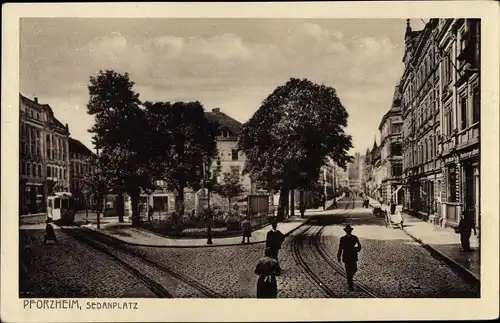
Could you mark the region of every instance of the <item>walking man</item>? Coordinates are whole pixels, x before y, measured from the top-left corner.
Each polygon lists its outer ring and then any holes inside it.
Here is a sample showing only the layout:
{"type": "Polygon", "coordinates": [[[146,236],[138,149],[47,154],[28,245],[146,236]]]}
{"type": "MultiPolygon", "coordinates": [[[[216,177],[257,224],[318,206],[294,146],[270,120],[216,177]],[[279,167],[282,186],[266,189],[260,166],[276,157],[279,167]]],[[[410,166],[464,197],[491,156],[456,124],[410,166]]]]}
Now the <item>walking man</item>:
{"type": "Polygon", "coordinates": [[[54,229],[51,224],[52,222],[51,218],[48,218],[46,221],[46,227],[44,236],[44,240],[43,244],[45,245],[47,242],[48,241],[54,241],[57,245],[58,243],[58,242],[54,229]]]}
{"type": "Polygon", "coordinates": [[[284,236],[282,232],[278,230],[277,229],[277,222],[275,219],[272,223],[272,229],[267,233],[266,240],[266,249],[269,249],[268,254],[270,257],[278,261],[279,262],[278,258],[278,254],[282,244],[284,240],[284,236]]]}
{"type": "Polygon", "coordinates": [[[357,271],[357,267],[358,253],[361,249],[361,245],[357,236],[351,234],[353,230],[349,223],[344,229],[346,235],[340,238],[339,248],[338,251],[337,256],[339,263],[341,260],[344,262],[347,276],[348,286],[349,290],[354,290],[353,277],[357,271]]]}

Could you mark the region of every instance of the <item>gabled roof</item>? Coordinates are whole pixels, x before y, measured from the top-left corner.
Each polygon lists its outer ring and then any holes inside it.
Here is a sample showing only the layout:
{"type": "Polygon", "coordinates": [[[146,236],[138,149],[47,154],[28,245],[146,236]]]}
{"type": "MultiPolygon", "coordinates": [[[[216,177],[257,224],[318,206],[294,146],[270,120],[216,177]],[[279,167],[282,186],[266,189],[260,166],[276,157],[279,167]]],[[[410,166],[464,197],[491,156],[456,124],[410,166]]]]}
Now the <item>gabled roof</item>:
{"type": "Polygon", "coordinates": [[[48,122],[55,126],[57,128],[61,128],[61,130],[67,130],[65,125],[64,125],[56,118],[50,105],[46,104],[41,104],[28,98],[20,93],[19,92],[20,99],[24,104],[37,109],[44,110],[48,113],[49,117],[49,121],[48,122]]]}
{"type": "Polygon", "coordinates": [[[78,140],[75,139],[70,137],[68,140],[69,142],[69,148],[70,152],[74,152],[83,154],[95,157],[96,156],[88,147],[78,140]]]}
{"type": "Polygon", "coordinates": [[[241,128],[242,124],[238,121],[234,119],[217,109],[213,109],[212,112],[205,112],[207,119],[211,121],[216,122],[219,124],[220,129],[226,129],[230,132],[232,136],[238,136],[241,131],[241,128]]]}

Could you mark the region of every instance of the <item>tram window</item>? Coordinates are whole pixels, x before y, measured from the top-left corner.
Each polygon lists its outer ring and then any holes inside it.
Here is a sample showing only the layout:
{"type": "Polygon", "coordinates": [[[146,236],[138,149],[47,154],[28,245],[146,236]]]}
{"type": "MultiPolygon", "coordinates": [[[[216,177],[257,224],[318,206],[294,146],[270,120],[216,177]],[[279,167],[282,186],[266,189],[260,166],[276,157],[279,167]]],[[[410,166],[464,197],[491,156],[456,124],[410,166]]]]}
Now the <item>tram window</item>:
{"type": "Polygon", "coordinates": [[[60,199],[54,199],[54,208],[59,209],[61,206],[60,199]]]}
{"type": "Polygon", "coordinates": [[[69,205],[69,200],[67,199],[63,199],[62,202],[62,207],[63,209],[67,209],[69,205]]]}

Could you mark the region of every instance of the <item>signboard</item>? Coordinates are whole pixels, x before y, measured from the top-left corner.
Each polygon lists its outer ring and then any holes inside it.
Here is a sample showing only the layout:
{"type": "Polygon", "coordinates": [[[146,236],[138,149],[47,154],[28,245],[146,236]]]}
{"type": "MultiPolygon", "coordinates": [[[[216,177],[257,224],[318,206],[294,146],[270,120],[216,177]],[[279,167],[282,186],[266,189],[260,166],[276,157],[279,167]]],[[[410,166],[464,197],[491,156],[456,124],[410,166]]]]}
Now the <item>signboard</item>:
{"type": "Polygon", "coordinates": [[[460,153],[460,159],[465,159],[477,156],[478,154],[479,156],[479,148],[476,148],[466,152],[460,153]]]}
{"type": "Polygon", "coordinates": [[[458,161],[458,160],[457,156],[453,155],[444,159],[444,163],[447,164],[454,163],[458,161]]]}

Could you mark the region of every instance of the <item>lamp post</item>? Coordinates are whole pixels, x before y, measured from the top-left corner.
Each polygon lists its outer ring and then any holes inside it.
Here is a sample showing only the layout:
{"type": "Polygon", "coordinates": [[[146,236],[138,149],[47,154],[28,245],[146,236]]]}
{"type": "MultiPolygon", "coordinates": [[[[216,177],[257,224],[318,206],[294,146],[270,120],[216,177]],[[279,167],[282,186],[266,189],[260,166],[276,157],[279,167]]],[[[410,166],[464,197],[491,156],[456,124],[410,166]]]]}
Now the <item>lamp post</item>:
{"type": "Polygon", "coordinates": [[[209,162],[208,158],[204,157],[203,160],[203,176],[202,187],[204,191],[205,185],[207,188],[207,209],[204,211],[206,215],[207,223],[207,244],[213,244],[212,239],[212,213],[210,207],[210,183],[209,179],[210,177],[210,173],[208,168],[209,166],[209,162]]]}

